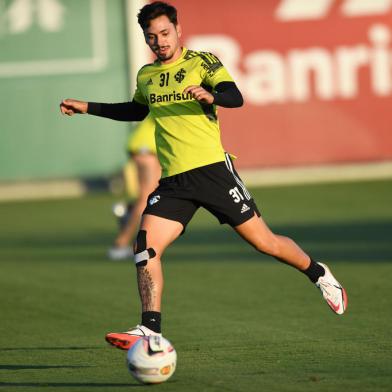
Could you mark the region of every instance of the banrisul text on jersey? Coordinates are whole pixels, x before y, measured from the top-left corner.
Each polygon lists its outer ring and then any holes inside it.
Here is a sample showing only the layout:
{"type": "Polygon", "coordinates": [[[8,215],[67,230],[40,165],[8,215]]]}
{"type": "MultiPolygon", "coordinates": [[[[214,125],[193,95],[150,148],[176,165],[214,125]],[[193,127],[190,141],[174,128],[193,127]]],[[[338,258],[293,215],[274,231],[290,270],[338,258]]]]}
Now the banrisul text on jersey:
{"type": "Polygon", "coordinates": [[[161,94],[151,93],[147,99],[149,104],[154,104],[154,103],[178,101],[188,101],[192,99],[192,94],[190,93],[181,93],[174,91],[172,93],[166,94],[161,94]]]}

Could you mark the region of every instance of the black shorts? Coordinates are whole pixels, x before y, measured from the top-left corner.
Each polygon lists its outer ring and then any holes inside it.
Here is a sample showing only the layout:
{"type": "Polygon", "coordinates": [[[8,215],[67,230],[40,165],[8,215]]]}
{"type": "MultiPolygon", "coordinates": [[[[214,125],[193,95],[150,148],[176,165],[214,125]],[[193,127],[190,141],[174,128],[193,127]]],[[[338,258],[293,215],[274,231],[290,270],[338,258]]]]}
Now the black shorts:
{"type": "Polygon", "coordinates": [[[149,214],[180,222],[185,228],[199,207],[203,207],[213,214],[221,224],[226,223],[234,227],[244,223],[255,215],[260,216],[257,206],[235,170],[228,154],[226,154],[226,161],[211,164],[161,179],[156,190],[149,195],[146,208],[142,214],[149,214]]]}

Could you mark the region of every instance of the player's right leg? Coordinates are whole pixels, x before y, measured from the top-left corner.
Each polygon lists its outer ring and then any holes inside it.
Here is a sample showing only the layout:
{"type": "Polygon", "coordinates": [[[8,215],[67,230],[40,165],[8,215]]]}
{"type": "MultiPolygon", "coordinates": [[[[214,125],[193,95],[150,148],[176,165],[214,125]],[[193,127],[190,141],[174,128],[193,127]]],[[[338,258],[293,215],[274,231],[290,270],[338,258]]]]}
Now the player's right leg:
{"type": "Polygon", "coordinates": [[[141,324],[125,332],[117,333],[110,333],[106,335],[106,341],[116,347],[122,349],[127,350],[142,336],[146,336],[160,334],[161,303],[163,287],[163,278],[161,262],[161,258],[165,250],[182,232],[184,227],[181,223],[153,215],[147,214],[143,216],[139,233],[135,245],[135,254],[138,286],[142,309],[142,319],[141,324]]]}
{"type": "Polygon", "coordinates": [[[115,240],[115,246],[109,249],[108,255],[110,259],[115,260],[127,259],[131,257],[133,253],[130,244],[135,234],[140,223],[140,219],[147,202],[148,195],[152,193],[157,186],[161,173],[161,169],[157,158],[155,154],[147,153],[132,154],[137,169],[138,187],[139,191],[138,196],[131,210],[128,215],[127,221],[115,240]]]}

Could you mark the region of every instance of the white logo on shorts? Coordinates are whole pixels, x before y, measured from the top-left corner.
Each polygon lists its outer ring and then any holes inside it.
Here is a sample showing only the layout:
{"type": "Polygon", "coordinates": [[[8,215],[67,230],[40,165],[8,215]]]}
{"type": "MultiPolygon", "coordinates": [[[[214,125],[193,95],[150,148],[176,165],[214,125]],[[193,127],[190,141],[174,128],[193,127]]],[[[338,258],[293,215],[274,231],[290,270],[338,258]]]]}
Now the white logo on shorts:
{"type": "Polygon", "coordinates": [[[251,209],[250,208],[249,206],[248,206],[244,203],[242,206],[241,210],[241,214],[251,209]]]}
{"type": "Polygon", "coordinates": [[[151,206],[157,203],[157,201],[158,203],[160,199],[160,195],[155,195],[157,196],[153,196],[149,201],[149,205],[151,205],[151,206]]]}

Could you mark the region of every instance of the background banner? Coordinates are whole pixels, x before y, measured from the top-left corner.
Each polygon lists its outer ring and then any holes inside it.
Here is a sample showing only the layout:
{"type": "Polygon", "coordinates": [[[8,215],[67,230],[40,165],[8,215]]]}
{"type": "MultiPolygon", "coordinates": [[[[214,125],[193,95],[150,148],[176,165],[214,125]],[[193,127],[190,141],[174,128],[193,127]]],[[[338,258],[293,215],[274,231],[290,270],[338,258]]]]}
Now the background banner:
{"type": "Polygon", "coordinates": [[[391,45],[392,0],[365,1],[361,0],[314,0],[310,1],[292,0],[236,1],[214,2],[199,0],[195,3],[184,0],[172,0],[172,4],[178,8],[180,21],[183,25],[185,45],[190,48],[207,50],[216,54],[231,72],[238,83],[245,98],[245,106],[240,109],[220,109],[223,142],[227,150],[239,156],[237,163],[239,167],[259,167],[353,162],[392,159],[392,52],[391,45]]]}
{"type": "MultiPolygon", "coordinates": [[[[226,150],[238,156],[237,168],[290,167],[312,165],[392,160],[392,0],[244,0],[206,1],[173,0],[183,27],[185,45],[190,49],[211,51],[219,57],[238,83],[245,98],[245,106],[238,109],[219,109],[223,142],[226,150]]],[[[150,57],[135,16],[145,0],[6,0],[0,3],[0,181],[108,177],[119,171],[126,160],[125,142],[132,125],[84,116],[70,119],[60,116],[58,105],[62,98],[69,97],[106,102],[118,102],[130,99],[134,91],[134,72],[150,57]]]]}

